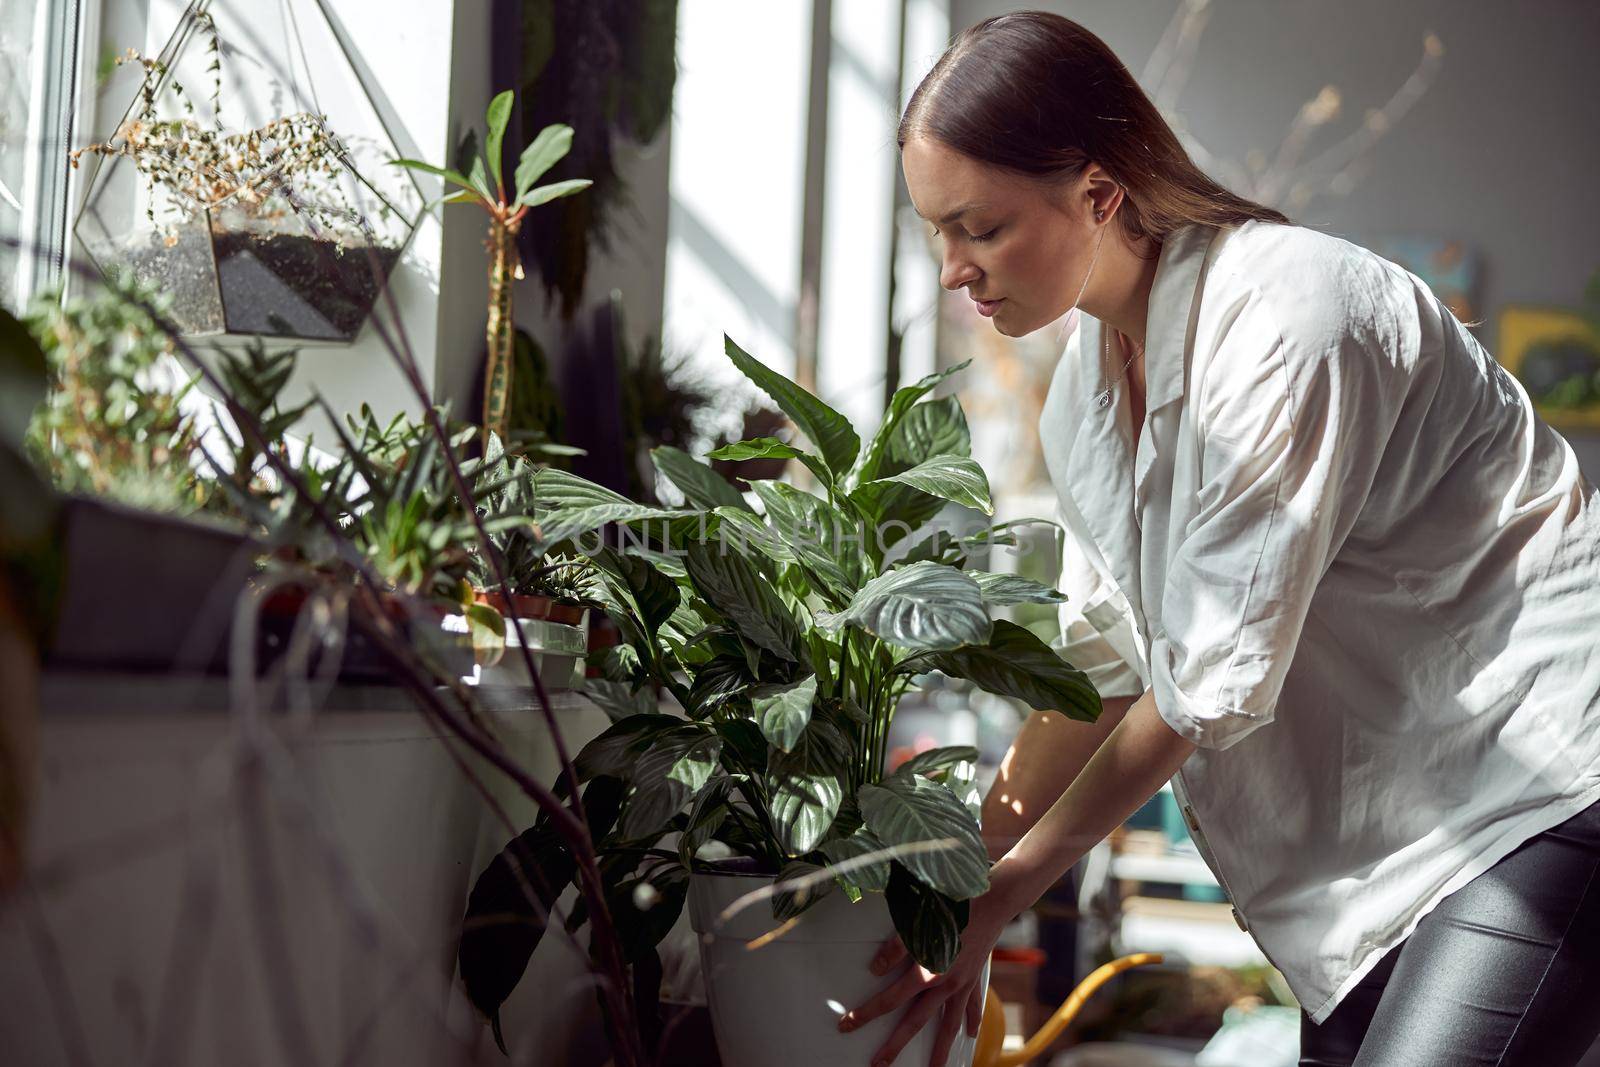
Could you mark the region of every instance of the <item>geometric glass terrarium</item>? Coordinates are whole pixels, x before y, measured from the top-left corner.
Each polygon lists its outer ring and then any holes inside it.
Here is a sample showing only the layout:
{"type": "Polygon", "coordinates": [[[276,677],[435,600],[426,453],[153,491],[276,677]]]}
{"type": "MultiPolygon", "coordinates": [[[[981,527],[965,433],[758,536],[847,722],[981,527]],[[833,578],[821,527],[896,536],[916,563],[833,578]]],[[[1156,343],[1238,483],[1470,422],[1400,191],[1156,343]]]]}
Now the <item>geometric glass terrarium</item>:
{"type": "Polygon", "coordinates": [[[144,77],[122,121],[110,139],[73,152],[73,165],[93,168],[73,234],[102,271],[121,265],[171,295],[173,319],[189,335],[252,334],[335,341],[352,341],[366,321],[420,214],[422,201],[408,172],[386,163],[400,154],[319,0],[239,0],[227,4],[198,0],[187,7],[173,35],[153,58],[130,46],[116,61],[144,77]]]}

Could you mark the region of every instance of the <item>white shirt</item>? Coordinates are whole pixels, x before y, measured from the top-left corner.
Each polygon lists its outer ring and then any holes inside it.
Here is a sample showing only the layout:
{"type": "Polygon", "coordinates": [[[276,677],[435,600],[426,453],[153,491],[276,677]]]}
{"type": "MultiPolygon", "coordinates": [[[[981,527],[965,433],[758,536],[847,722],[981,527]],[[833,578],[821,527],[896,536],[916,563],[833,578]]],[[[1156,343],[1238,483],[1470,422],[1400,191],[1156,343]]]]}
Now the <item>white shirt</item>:
{"type": "Polygon", "coordinates": [[[1061,357],[1041,419],[1041,438],[1067,532],[1060,652],[1109,696],[1153,692],[1158,714],[1198,748],[1173,782],[1200,849],[1248,929],[1317,1023],[1435,904],[1526,840],[1600,799],[1600,503],[1567,442],[1536,416],[1524,391],[1413,275],[1357,246],[1304,228],[1253,222],[1232,228],[1186,227],[1164,243],[1151,293],[1146,343],[1147,415],[1134,456],[1126,382],[1108,409],[1092,402],[1122,360],[1103,367],[1101,323],[1084,316],[1061,357]]]}

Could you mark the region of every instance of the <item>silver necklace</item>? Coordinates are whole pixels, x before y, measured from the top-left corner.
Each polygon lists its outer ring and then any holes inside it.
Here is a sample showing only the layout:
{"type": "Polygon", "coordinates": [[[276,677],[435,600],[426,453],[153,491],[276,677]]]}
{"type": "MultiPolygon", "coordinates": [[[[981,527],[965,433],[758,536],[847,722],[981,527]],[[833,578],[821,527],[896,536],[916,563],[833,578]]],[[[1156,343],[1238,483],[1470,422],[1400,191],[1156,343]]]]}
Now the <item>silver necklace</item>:
{"type": "MultiPolygon", "coordinates": [[[[1119,383],[1128,368],[1140,353],[1140,349],[1136,347],[1134,352],[1129,358],[1115,379],[1110,382],[1100,393],[1096,394],[1095,406],[1100,409],[1106,408],[1112,401],[1114,386],[1119,383]]],[[[1102,324],[1103,345],[1102,364],[1103,370],[1109,363],[1109,330],[1102,324]]]]}

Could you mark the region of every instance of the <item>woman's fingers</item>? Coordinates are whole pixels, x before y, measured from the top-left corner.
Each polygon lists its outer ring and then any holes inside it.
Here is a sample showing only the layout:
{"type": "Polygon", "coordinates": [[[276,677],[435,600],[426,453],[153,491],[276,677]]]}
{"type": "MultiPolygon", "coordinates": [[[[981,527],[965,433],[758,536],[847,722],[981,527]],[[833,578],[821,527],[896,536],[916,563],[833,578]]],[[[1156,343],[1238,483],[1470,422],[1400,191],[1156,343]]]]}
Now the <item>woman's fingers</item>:
{"type": "Polygon", "coordinates": [[[982,986],[978,985],[974,987],[968,1000],[966,1010],[966,1024],[968,1036],[976,1037],[980,1027],[982,1014],[985,1006],[985,999],[982,986]]]}
{"type": "Polygon", "coordinates": [[[839,1028],[845,1031],[852,1030],[903,1005],[934,980],[937,976],[929,976],[919,967],[914,967],[899,979],[887,986],[857,1008],[850,1010],[840,1019],[839,1028]]]}
{"type": "Polygon", "coordinates": [[[967,1013],[963,1000],[968,998],[954,996],[946,999],[936,1035],[929,1067],[944,1067],[955,1038],[961,1029],[964,1017],[967,1013]]]}
{"type": "MultiPolygon", "coordinates": [[[[924,1026],[941,1007],[950,1001],[945,988],[933,987],[924,992],[905,1012],[887,1040],[873,1056],[872,1067],[886,1067],[893,1062],[904,1047],[924,1026]]],[[[941,1058],[933,1061],[937,1064],[943,1062],[941,1058]]]]}
{"type": "Polygon", "coordinates": [[[882,975],[888,973],[906,957],[906,951],[903,944],[897,935],[892,935],[883,942],[870,964],[870,972],[875,975],[882,975]]]}

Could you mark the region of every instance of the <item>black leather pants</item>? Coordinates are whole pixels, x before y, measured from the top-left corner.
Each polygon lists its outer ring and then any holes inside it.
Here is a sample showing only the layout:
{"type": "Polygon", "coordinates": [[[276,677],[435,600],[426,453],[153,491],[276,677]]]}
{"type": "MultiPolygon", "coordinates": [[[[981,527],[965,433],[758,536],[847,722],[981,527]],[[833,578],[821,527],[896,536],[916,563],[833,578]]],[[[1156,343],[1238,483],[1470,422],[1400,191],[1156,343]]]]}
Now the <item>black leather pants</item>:
{"type": "Polygon", "coordinates": [[[1353,989],[1321,1026],[1303,1016],[1300,1067],[1573,1067],[1600,1035],[1600,802],[1531,839],[1444,900],[1353,989]]]}

